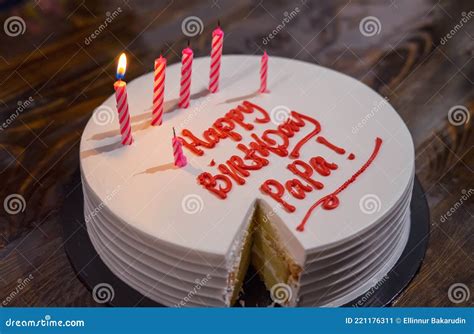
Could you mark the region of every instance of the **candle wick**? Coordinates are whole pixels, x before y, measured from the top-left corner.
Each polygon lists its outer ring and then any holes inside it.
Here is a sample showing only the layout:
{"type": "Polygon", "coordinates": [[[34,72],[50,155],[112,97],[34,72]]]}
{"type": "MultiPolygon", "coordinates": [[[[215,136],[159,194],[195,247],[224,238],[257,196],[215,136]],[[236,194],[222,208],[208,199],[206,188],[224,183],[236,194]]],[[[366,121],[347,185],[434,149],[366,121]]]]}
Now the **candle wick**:
{"type": "Polygon", "coordinates": [[[176,137],[175,128],[173,126],[173,135],[175,139],[176,137]]]}
{"type": "Polygon", "coordinates": [[[220,19],[218,19],[218,27],[220,27],[221,26],[220,21],[220,19]]]}
{"type": "Polygon", "coordinates": [[[190,47],[190,40],[188,38],[187,42],[187,46],[190,47]]]}

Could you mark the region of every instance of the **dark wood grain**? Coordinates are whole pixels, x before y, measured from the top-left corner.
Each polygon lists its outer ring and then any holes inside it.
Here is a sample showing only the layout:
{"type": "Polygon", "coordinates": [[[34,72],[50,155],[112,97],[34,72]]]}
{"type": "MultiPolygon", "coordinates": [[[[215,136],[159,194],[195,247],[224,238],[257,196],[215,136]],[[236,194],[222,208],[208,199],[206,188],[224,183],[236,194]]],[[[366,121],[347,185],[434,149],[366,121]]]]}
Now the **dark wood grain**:
{"type": "Polygon", "coordinates": [[[474,18],[442,45],[439,41],[473,8],[469,1],[398,0],[394,1],[182,1],[88,1],[23,2],[18,5],[2,7],[1,22],[14,15],[22,17],[27,25],[25,33],[14,38],[0,32],[0,43],[3,47],[0,59],[0,122],[4,122],[16,113],[19,104],[31,98],[32,104],[0,130],[0,168],[2,184],[0,195],[2,202],[9,194],[20,194],[26,199],[25,211],[14,215],[0,209],[0,303],[17,289],[20,280],[29,282],[4,306],[96,306],[89,292],[76,277],[65,254],[58,212],[67,196],[65,186],[78,166],[78,147],[82,130],[93,109],[111,94],[116,55],[125,49],[130,57],[129,80],[150,71],[155,57],[164,49],[171,63],[175,62],[187,38],[181,31],[181,21],[190,14],[200,17],[204,24],[203,33],[191,40],[197,56],[208,54],[211,30],[219,17],[226,32],[225,53],[256,54],[266,48],[270,54],[313,62],[348,74],[364,82],[388,98],[409,127],[415,141],[417,174],[426,192],[431,212],[431,230],[426,258],[417,276],[394,304],[398,306],[472,306],[472,299],[458,304],[448,299],[448,288],[455,283],[463,283],[474,295],[473,200],[464,201],[448,219],[441,219],[460,199],[464,191],[474,188],[474,161],[472,120],[455,127],[448,120],[448,112],[452,106],[461,105],[474,110],[474,77],[473,54],[474,18]],[[372,37],[363,36],[359,29],[360,20],[369,15],[375,16],[381,21],[381,33],[372,37]],[[285,13],[300,8],[298,15],[265,46],[262,40],[281,22],[285,13]],[[107,12],[112,12],[119,7],[123,12],[88,45],[84,40],[104,22],[107,12]]]}

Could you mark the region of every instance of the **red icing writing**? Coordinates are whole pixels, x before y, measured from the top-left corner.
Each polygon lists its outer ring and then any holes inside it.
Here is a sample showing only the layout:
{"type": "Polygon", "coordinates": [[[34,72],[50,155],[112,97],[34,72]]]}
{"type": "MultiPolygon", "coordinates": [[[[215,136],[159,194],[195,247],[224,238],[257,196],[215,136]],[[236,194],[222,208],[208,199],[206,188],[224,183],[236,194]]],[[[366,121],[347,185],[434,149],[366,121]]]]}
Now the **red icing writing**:
{"type": "Polygon", "coordinates": [[[317,172],[322,176],[328,176],[331,174],[331,170],[335,170],[338,168],[337,164],[327,162],[323,157],[319,156],[311,158],[310,163],[313,168],[317,172]]]}
{"type": "Polygon", "coordinates": [[[328,176],[332,170],[338,169],[337,164],[329,163],[323,158],[318,156],[310,159],[310,164],[307,163],[301,160],[296,160],[286,166],[292,173],[301,178],[301,180],[297,179],[293,179],[286,181],[284,186],[278,181],[272,179],[270,184],[274,187],[275,191],[271,191],[268,184],[265,187],[265,182],[260,189],[266,194],[268,194],[279,203],[288,211],[293,212],[288,209],[294,206],[282,200],[286,189],[293,197],[300,200],[305,198],[307,193],[311,192],[313,189],[320,190],[325,186],[322,183],[312,178],[315,171],[324,176],[328,176]]]}
{"type": "MultiPolygon", "coordinates": [[[[226,188],[232,189],[232,181],[239,185],[243,185],[246,183],[245,178],[250,177],[250,171],[258,170],[269,164],[268,155],[273,154],[284,158],[290,154],[297,155],[302,145],[312,137],[319,133],[321,128],[319,122],[308,116],[292,111],[291,116],[287,121],[279,125],[277,129],[267,129],[259,136],[253,133],[250,136],[252,140],[249,144],[238,143],[237,148],[244,153],[244,158],[234,155],[224,163],[218,165],[218,169],[220,173],[215,176],[205,172],[199,176],[197,182],[223,199],[223,190],[219,189],[212,178],[217,178],[219,175],[225,177],[226,188]],[[314,125],[314,129],[295,145],[291,153],[289,153],[290,138],[298,132],[308,123],[314,125]],[[203,174],[207,175],[202,177],[203,174]]],[[[290,182],[287,190],[301,198],[303,191],[308,191],[308,187],[312,186],[317,189],[321,189],[323,186],[322,182],[310,179],[313,171],[310,165],[304,162],[297,160],[294,168],[288,167],[297,175],[310,184],[310,186],[304,185],[301,181],[295,182],[290,182]],[[304,170],[298,170],[297,165],[301,165],[304,170]]],[[[183,143],[189,149],[199,155],[205,154],[200,147],[207,148],[213,148],[224,135],[212,128],[205,131],[206,136],[205,140],[197,138],[188,130],[183,130],[182,134],[191,139],[191,142],[183,143]]],[[[249,102],[244,102],[244,107],[240,106],[232,110],[237,113],[240,109],[240,115],[251,112],[255,109],[261,111],[262,117],[254,120],[257,122],[268,122],[266,116],[269,116],[261,108],[249,102]]],[[[234,120],[238,118],[235,115],[234,120]]],[[[238,125],[243,126],[244,123],[238,125]]]]}
{"type": "Polygon", "coordinates": [[[296,175],[300,176],[303,179],[316,189],[321,189],[325,186],[320,182],[312,179],[311,177],[313,173],[313,170],[310,165],[301,160],[297,160],[292,163],[288,165],[287,166],[288,169],[296,175]],[[298,168],[301,167],[302,169],[298,168]]]}
{"type": "Polygon", "coordinates": [[[290,212],[293,212],[297,209],[295,207],[284,200],[283,197],[285,190],[281,184],[281,183],[275,180],[270,179],[265,181],[260,188],[264,193],[268,195],[283,206],[284,208],[290,212]]]}
{"type": "MultiPolygon", "coordinates": [[[[281,124],[275,129],[267,129],[260,136],[255,133],[250,134],[251,140],[248,144],[238,143],[236,147],[243,154],[239,155],[233,155],[223,163],[216,165],[219,173],[214,175],[208,172],[201,173],[197,178],[198,183],[221,199],[225,199],[232,188],[233,184],[244,185],[251,173],[268,165],[270,153],[280,157],[299,158],[301,148],[312,138],[317,136],[321,130],[320,122],[308,116],[292,110],[288,120],[281,124]],[[291,138],[309,123],[313,129],[294,145],[293,149],[289,150],[291,138]]],[[[337,164],[328,161],[320,156],[314,156],[309,161],[295,160],[286,166],[296,177],[283,183],[273,179],[268,179],[261,185],[260,190],[280,204],[289,212],[294,212],[297,208],[289,203],[284,195],[286,191],[294,198],[300,200],[306,198],[306,194],[316,190],[323,189],[324,185],[313,176],[327,177],[338,168],[337,164]]],[[[256,113],[260,114],[253,119],[253,123],[268,123],[270,119],[268,113],[262,108],[245,100],[242,104],[226,113],[224,117],[218,118],[211,127],[202,132],[200,137],[195,136],[190,130],[183,129],[181,139],[185,147],[195,154],[204,155],[204,149],[212,149],[222,140],[228,138],[239,143],[243,138],[236,130],[237,126],[251,132],[255,126],[246,120],[246,115],[256,113]]],[[[339,204],[338,194],[348,187],[361,174],[368,168],[377,155],[382,143],[381,138],[376,138],[374,151],[367,161],[355,174],[332,193],[317,200],[309,209],[296,230],[303,231],[306,223],[314,210],[319,206],[326,210],[335,209],[339,204]]],[[[339,154],[345,154],[346,150],[331,143],[325,137],[319,136],[315,140],[339,154]]],[[[354,160],[356,156],[352,153],[347,156],[349,160],[354,160]]],[[[212,160],[210,165],[214,166],[216,162],[212,160]]]]}
{"type": "Polygon", "coordinates": [[[373,151],[370,157],[364,164],[352,177],[347,180],[338,188],[330,194],[320,199],[313,204],[307,212],[302,221],[297,227],[297,231],[303,231],[306,223],[314,210],[320,205],[326,210],[331,210],[339,206],[339,200],[337,195],[348,187],[352,183],[356,180],[358,176],[362,174],[371,164],[377,156],[379,151],[382,144],[382,139],[377,137],[375,142],[375,146],[373,151]]]}
{"type": "Polygon", "coordinates": [[[218,175],[214,176],[207,172],[203,172],[205,173],[200,174],[197,179],[199,184],[200,184],[207,189],[215,194],[222,199],[224,199],[227,197],[227,193],[231,190],[232,185],[231,181],[227,176],[223,175],[218,175]]]}
{"type": "Polygon", "coordinates": [[[226,164],[221,164],[217,167],[222,173],[228,175],[233,179],[240,185],[245,184],[245,179],[242,177],[248,177],[250,174],[249,170],[257,170],[261,168],[261,165],[257,163],[250,164],[246,164],[244,160],[241,157],[233,155],[230,159],[226,161],[226,164]]]}
{"type": "Polygon", "coordinates": [[[345,152],[345,150],[344,149],[337,146],[328,141],[325,137],[321,136],[318,136],[316,140],[317,142],[326,146],[332,150],[339,154],[344,154],[345,152]]]}
{"type": "Polygon", "coordinates": [[[292,205],[286,202],[283,198],[284,190],[285,192],[283,185],[279,182],[275,180],[271,179],[269,179],[264,182],[261,187],[262,192],[269,195],[271,197],[276,201],[282,205],[286,210],[290,212],[294,212],[296,208],[292,205]]]}
{"type": "Polygon", "coordinates": [[[301,147],[313,137],[317,135],[321,130],[321,127],[319,122],[312,118],[308,116],[297,113],[293,111],[292,110],[291,116],[295,119],[294,123],[300,127],[303,127],[305,124],[305,120],[314,125],[315,127],[313,131],[312,131],[297,143],[294,148],[290,154],[290,157],[294,158],[298,158],[301,147]]]}
{"type": "Polygon", "coordinates": [[[285,184],[286,189],[296,198],[299,199],[304,199],[306,196],[305,192],[311,192],[312,190],[313,189],[309,186],[304,184],[299,180],[297,179],[288,180],[285,184]]]}
{"type": "Polygon", "coordinates": [[[201,138],[200,138],[195,135],[188,129],[183,129],[181,133],[183,146],[195,154],[201,156],[204,154],[203,148],[211,149],[215,147],[221,139],[229,138],[235,141],[239,141],[243,138],[240,134],[234,131],[237,125],[248,131],[253,130],[254,126],[252,124],[245,122],[245,114],[259,113],[261,115],[253,120],[256,123],[268,123],[270,119],[268,112],[263,108],[248,101],[244,101],[243,103],[225,114],[225,116],[216,120],[211,127],[203,131],[201,138]]]}

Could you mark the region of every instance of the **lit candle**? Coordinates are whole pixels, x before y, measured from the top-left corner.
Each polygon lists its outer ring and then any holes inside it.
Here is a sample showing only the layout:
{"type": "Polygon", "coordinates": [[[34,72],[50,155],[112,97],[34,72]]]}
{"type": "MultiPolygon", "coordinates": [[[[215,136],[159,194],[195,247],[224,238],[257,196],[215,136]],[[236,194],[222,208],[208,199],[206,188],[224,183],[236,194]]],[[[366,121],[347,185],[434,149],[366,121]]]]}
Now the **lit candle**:
{"type": "Polygon", "coordinates": [[[186,166],[187,162],[187,160],[183,152],[182,147],[182,143],[180,139],[176,137],[175,130],[173,126],[173,134],[172,145],[173,149],[174,161],[175,166],[182,167],[186,166]]]}
{"type": "Polygon", "coordinates": [[[127,98],[126,82],[122,80],[124,77],[127,63],[125,54],[123,52],[120,56],[118,63],[116,76],[118,80],[114,84],[115,93],[117,105],[117,109],[119,116],[120,130],[122,138],[122,145],[131,145],[133,142],[130,117],[127,98]]]}
{"type": "Polygon", "coordinates": [[[224,33],[220,26],[220,22],[218,22],[217,28],[213,31],[212,36],[211,62],[210,67],[210,73],[209,92],[214,93],[218,91],[219,85],[219,79],[221,59],[223,47],[223,41],[224,33]]]}
{"type": "Polygon", "coordinates": [[[163,116],[164,108],[164,96],[165,74],[166,65],[167,63],[166,58],[163,58],[161,53],[159,58],[155,60],[154,67],[154,79],[153,96],[153,100],[152,125],[161,125],[163,116]]]}
{"type": "Polygon", "coordinates": [[[193,53],[188,40],[188,44],[187,48],[183,49],[182,54],[181,82],[179,103],[179,107],[184,108],[189,107],[190,97],[191,78],[193,57],[193,53]]]}
{"type": "Polygon", "coordinates": [[[265,50],[264,53],[261,59],[260,79],[260,87],[259,92],[263,93],[267,92],[267,82],[268,62],[268,56],[265,50]]]}

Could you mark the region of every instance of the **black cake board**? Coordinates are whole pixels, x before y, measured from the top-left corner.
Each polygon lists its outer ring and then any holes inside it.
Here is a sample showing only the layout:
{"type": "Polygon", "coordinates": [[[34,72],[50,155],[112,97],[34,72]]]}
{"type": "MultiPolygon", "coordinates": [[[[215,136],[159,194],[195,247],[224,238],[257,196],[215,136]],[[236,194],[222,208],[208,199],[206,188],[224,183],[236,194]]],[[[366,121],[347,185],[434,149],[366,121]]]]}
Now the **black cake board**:
{"type": "MultiPolygon", "coordinates": [[[[131,307],[138,306],[163,306],[141,294],[116,277],[100,259],[89,238],[83,212],[83,196],[80,173],[77,169],[67,193],[61,215],[65,242],[64,246],[69,259],[78,277],[91,292],[98,284],[105,283],[110,284],[113,288],[113,299],[106,303],[111,306],[131,307]]],[[[409,238],[406,246],[398,261],[386,276],[365,293],[343,306],[352,306],[363,307],[372,306],[376,307],[385,306],[390,306],[392,302],[407,286],[416,274],[423,260],[427,246],[430,226],[429,210],[423,190],[417,178],[415,178],[413,193],[411,203],[411,225],[409,238]]],[[[266,306],[272,304],[269,293],[255,272],[250,268],[245,279],[244,292],[236,306],[266,306]]]]}

